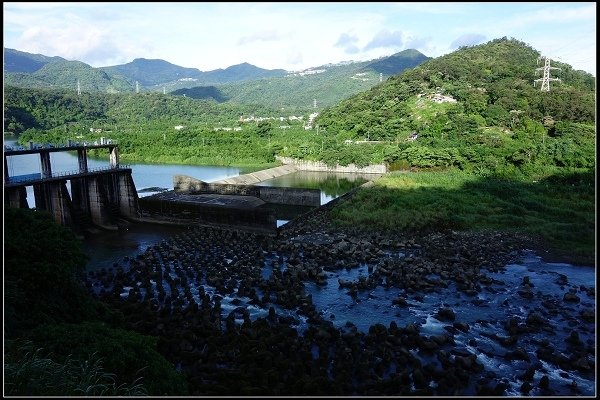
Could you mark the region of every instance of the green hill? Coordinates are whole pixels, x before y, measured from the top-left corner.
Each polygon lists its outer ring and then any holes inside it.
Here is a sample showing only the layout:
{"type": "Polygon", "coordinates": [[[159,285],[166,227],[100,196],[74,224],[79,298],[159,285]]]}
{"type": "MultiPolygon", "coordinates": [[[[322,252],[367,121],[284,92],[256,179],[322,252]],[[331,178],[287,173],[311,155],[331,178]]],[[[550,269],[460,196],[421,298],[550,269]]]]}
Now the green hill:
{"type": "Polygon", "coordinates": [[[169,93],[178,96],[183,96],[192,98],[197,99],[205,99],[209,100],[211,99],[219,103],[222,103],[228,100],[220,91],[219,89],[214,86],[202,86],[198,87],[177,89],[169,93]]]}
{"type": "Polygon", "coordinates": [[[377,73],[381,73],[387,77],[398,74],[407,69],[415,67],[430,59],[415,49],[408,49],[387,57],[383,57],[368,63],[364,70],[367,71],[372,70],[377,73]]]}
{"type": "Polygon", "coordinates": [[[173,80],[183,78],[197,78],[201,73],[198,69],[181,67],[160,59],[150,59],[138,58],[129,63],[120,65],[98,68],[101,70],[111,74],[117,74],[125,76],[134,81],[138,81],[143,87],[156,85],[173,80]]]}
{"type": "Polygon", "coordinates": [[[77,90],[77,83],[79,80],[81,91],[88,91],[111,92],[132,91],[135,86],[134,82],[120,75],[114,74],[109,74],[101,70],[79,61],[70,61],[59,59],[47,63],[39,69],[32,73],[4,73],[5,85],[21,87],[44,88],[53,88],[77,90]]]}
{"type": "Polygon", "coordinates": [[[318,110],[331,106],[348,97],[366,90],[379,83],[380,77],[384,79],[420,64],[429,58],[415,50],[406,50],[391,56],[364,62],[348,62],[336,64],[328,64],[301,71],[290,73],[285,76],[217,86],[222,95],[228,98],[230,102],[248,104],[261,104],[278,109],[283,109],[291,111],[305,111],[313,109],[315,99],[318,110]]]}
{"type": "Polygon", "coordinates": [[[532,163],[581,167],[594,166],[595,112],[595,77],[582,71],[574,71],[568,64],[556,63],[551,64],[561,68],[558,74],[562,82],[552,82],[550,92],[540,92],[540,86],[534,87],[539,53],[526,44],[513,39],[501,38],[478,46],[462,48],[450,54],[430,60],[364,92],[351,97],[322,112],[316,122],[330,134],[350,139],[384,140],[399,143],[397,150],[390,149],[386,161],[403,160],[414,166],[483,165],[491,169],[504,165],[516,166],[532,163]]]}
{"type": "Polygon", "coordinates": [[[48,63],[58,61],[66,61],[60,57],[50,57],[39,54],[33,54],[8,48],[4,48],[4,73],[25,73],[27,74],[32,73],[38,70],[48,63]]]}

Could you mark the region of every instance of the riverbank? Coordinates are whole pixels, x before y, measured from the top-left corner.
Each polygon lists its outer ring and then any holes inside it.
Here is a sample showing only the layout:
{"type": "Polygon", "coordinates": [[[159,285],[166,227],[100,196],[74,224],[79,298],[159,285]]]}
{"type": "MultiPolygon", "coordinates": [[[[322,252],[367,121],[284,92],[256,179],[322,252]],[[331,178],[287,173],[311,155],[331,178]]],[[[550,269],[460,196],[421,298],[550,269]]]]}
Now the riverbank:
{"type": "Polygon", "coordinates": [[[350,226],[336,226],[330,212],[353,197],[351,193],[306,214],[278,230],[278,236],[266,236],[251,232],[195,226],[109,268],[88,275],[87,284],[91,291],[124,314],[128,327],[142,334],[159,337],[158,350],[184,373],[193,396],[375,395],[449,396],[497,395],[590,395],[594,392],[595,304],[594,269],[561,267],[556,270],[523,249],[520,235],[490,231],[474,232],[444,230],[418,234],[387,233],[350,226]]]}
{"type": "Polygon", "coordinates": [[[509,232],[522,241],[523,245],[536,250],[546,257],[576,264],[595,265],[595,200],[594,175],[587,170],[551,175],[534,180],[522,176],[510,179],[499,177],[486,177],[455,170],[448,171],[405,173],[389,173],[376,181],[373,187],[356,193],[351,200],[331,211],[333,220],[338,226],[362,226],[375,231],[420,233],[444,230],[467,231],[496,231],[509,232]]]}

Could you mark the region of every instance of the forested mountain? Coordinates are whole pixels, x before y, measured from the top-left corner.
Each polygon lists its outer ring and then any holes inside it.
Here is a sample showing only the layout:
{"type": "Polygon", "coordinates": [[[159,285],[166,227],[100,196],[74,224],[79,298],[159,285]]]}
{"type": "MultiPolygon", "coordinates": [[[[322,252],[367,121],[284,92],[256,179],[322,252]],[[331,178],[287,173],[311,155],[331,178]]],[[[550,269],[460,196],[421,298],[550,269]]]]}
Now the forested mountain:
{"type": "Polygon", "coordinates": [[[81,80],[81,91],[128,92],[133,92],[137,89],[156,91],[162,91],[166,87],[169,91],[184,87],[188,88],[203,85],[212,85],[233,82],[238,82],[274,76],[284,76],[287,72],[282,69],[269,70],[260,68],[247,63],[243,63],[226,68],[203,72],[195,68],[187,68],[178,66],[163,60],[138,58],[127,64],[106,67],[94,68],[84,63],[77,61],[68,61],[60,57],[51,57],[23,52],[17,50],[5,48],[4,53],[5,60],[4,77],[6,83],[13,86],[34,88],[51,87],[66,89],[76,88],[77,80],[81,80]]]}
{"type": "Polygon", "coordinates": [[[186,88],[178,89],[171,92],[172,95],[189,97],[195,99],[204,99],[208,100],[211,99],[219,103],[225,102],[229,99],[224,96],[218,88],[214,86],[198,86],[200,87],[186,88]]]}
{"type": "Polygon", "coordinates": [[[130,93],[109,94],[97,92],[82,92],[80,96],[72,91],[57,89],[31,89],[6,86],[4,93],[4,132],[20,135],[27,131],[46,131],[57,130],[57,132],[87,132],[90,127],[109,127],[159,123],[165,122],[169,125],[188,124],[207,126],[236,122],[243,115],[254,115],[271,116],[278,115],[277,111],[265,107],[254,105],[219,104],[214,101],[167,95],[155,92],[134,94],[130,93]]]}
{"type": "Polygon", "coordinates": [[[61,58],[36,55],[5,48],[5,53],[10,69],[5,69],[5,83],[11,86],[37,88],[56,88],[76,90],[79,79],[81,91],[122,92],[134,92],[138,89],[144,91],[170,92],[174,94],[204,99],[213,99],[219,102],[229,101],[240,104],[260,104],[270,107],[283,108],[293,113],[312,109],[316,98],[318,108],[332,105],[347,97],[370,88],[383,79],[418,65],[429,58],[415,50],[405,50],[391,56],[363,62],[344,62],[337,64],[329,64],[289,73],[282,69],[267,70],[245,63],[231,66],[227,68],[204,72],[194,68],[184,68],[163,60],[138,58],[130,63],[107,67],[95,68],[77,61],[68,61],[61,58]]]}
{"type": "MultiPolygon", "coordinates": [[[[78,82],[81,91],[95,91],[112,93],[126,91],[130,91],[135,87],[135,83],[122,75],[116,74],[108,74],[100,69],[94,68],[80,61],[71,61],[65,60],[59,57],[54,57],[40,68],[31,73],[20,72],[8,73],[4,72],[4,84],[12,86],[36,88],[51,88],[70,89],[74,91],[78,90],[78,82]]],[[[33,66],[34,64],[23,61],[18,67],[22,69],[29,65],[33,66]]]]}
{"type": "Polygon", "coordinates": [[[234,83],[216,86],[222,97],[233,103],[250,104],[261,104],[278,109],[283,108],[292,111],[304,111],[312,109],[316,100],[318,109],[335,104],[345,98],[368,89],[377,84],[380,80],[414,67],[429,59],[417,50],[405,50],[391,56],[363,62],[346,62],[335,64],[328,64],[301,71],[290,73],[285,76],[254,80],[241,83],[234,83]]]}
{"type": "Polygon", "coordinates": [[[66,61],[60,57],[49,57],[39,54],[33,54],[19,51],[14,49],[4,48],[4,73],[32,73],[38,70],[48,63],[55,61],[66,61]]]}
{"type": "Polygon", "coordinates": [[[331,134],[351,139],[390,140],[404,142],[389,160],[403,159],[414,165],[462,165],[485,162],[491,166],[508,163],[514,165],[551,159],[553,163],[588,167],[594,165],[595,113],[595,78],[586,72],[573,70],[570,65],[556,62],[551,64],[562,69],[553,71],[553,76],[560,76],[561,82],[551,82],[550,92],[540,92],[540,82],[534,88],[534,80],[540,78],[536,71],[539,52],[522,42],[513,39],[501,38],[476,46],[462,48],[450,54],[430,60],[364,92],[351,97],[324,111],[317,119],[317,123],[331,134]],[[411,149],[407,149],[406,141],[411,141],[411,149]]]}
{"type": "Polygon", "coordinates": [[[199,81],[205,84],[214,84],[214,85],[232,82],[237,82],[253,80],[270,77],[284,76],[287,72],[282,69],[277,69],[269,70],[260,68],[245,62],[240,64],[235,65],[222,69],[205,72],[200,76],[199,81]]]}
{"type": "Polygon", "coordinates": [[[116,73],[127,77],[134,81],[138,81],[142,87],[147,87],[168,82],[173,80],[189,78],[196,78],[202,73],[198,69],[181,67],[160,59],[152,59],[138,58],[129,63],[115,66],[102,67],[98,68],[108,73],[116,73]]]}
{"type": "Polygon", "coordinates": [[[83,93],[79,96],[73,91],[5,89],[5,132],[19,133],[44,142],[68,136],[73,132],[85,133],[91,127],[114,127],[112,136],[125,144],[122,152],[135,151],[143,159],[144,155],[167,154],[161,137],[175,126],[184,125],[191,128],[174,134],[186,138],[175,142],[187,155],[176,154],[178,147],[169,147],[170,160],[192,161],[207,153],[206,138],[210,136],[216,159],[227,152],[232,138],[246,151],[246,162],[271,163],[275,154],[345,165],[352,163],[359,165],[385,162],[396,168],[458,168],[486,172],[535,170],[552,167],[593,168],[595,164],[595,78],[588,73],[573,70],[568,64],[555,63],[561,82],[552,81],[550,92],[540,92],[540,86],[534,87],[539,52],[518,40],[502,38],[478,46],[462,48],[448,55],[433,59],[379,83],[368,83],[373,87],[324,109],[313,124],[306,124],[315,98],[319,109],[325,101],[336,102],[335,97],[343,95],[327,77],[335,71],[349,82],[369,82],[349,77],[378,78],[375,72],[355,72],[357,66],[350,63],[310,74],[260,80],[246,83],[255,93],[245,98],[232,90],[233,85],[190,90],[182,97],[159,93],[119,94],[83,93]],[[291,109],[298,100],[305,101],[304,120],[287,119],[296,113],[291,109]],[[275,80],[287,80],[286,90],[273,90],[275,80]],[[316,97],[318,84],[311,88],[310,82],[320,82],[320,91],[330,97],[316,97]],[[252,139],[255,152],[240,144],[252,139]],[[249,116],[274,118],[266,121],[257,119],[241,121],[249,116]],[[262,104],[250,104],[250,100],[258,102],[259,92],[264,99],[262,104]],[[212,100],[197,100],[190,97],[204,97],[212,100]],[[234,135],[233,127],[244,129],[234,135]],[[229,97],[225,103],[216,103],[229,97]]]}
{"type": "Polygon", "coordinates": [[[206,85],[211,85],[257,79],[272,76],[282,76],[287,72],[281,69],[269,70],[260,68],[247,63],[243,63],[226,68],[203,72],[195,68],[184,68],[159,59],[152,60],[140,58],[126,64],[99,68],[110,73],[117,73],[136,81],[148,90],[158,90],[162,91],[164,86],[170,91],[174,86],[206,85]]]}
{"type": "Polygon", "coordinates": [[[383,57],[373,61],[368,62],[363,71],[368,71],[372,70],[377,73],[381,73],[386,77],[398,74],[407,69],[415,67],[430,59],[430,58],[421,53],[417,50],[413,49],[408,49],[387,57],[383,57]]]}

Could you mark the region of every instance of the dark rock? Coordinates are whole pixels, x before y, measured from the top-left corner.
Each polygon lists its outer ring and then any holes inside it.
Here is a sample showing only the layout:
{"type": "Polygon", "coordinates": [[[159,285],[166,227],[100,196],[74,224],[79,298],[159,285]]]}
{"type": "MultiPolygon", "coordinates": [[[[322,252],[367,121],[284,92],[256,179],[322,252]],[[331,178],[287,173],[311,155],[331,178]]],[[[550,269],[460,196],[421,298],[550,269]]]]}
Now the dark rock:
{"type": "Polygon", "coordinates": [[[454,312],[452,309],[448,308],[442,308],[438,310],[434,317],[441,321],[454,321],[456,317],[454,312]]]}

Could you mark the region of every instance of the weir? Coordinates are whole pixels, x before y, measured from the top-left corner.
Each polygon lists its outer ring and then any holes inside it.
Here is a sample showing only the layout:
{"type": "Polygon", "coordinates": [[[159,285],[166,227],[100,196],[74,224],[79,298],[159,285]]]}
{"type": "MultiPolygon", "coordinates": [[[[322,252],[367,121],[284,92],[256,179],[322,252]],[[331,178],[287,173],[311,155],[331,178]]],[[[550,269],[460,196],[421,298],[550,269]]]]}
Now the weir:
{"type": "Polygon", "coordinates": [[[82,145],[69,141],[67,146],[58,147],[35,145],[31,143],[28,149],[21,149],[4,148],[4,180],[5,206],[16,208],[29,208],[26,187],[33,186],[36,209],[48,211],[53,215],[57,223],[70,227],[79,232],[92,227],[101,227],[107,229],[117,229],[120,219],[139,220],[139,198],[131,175],[132,169],[119,166],[118,147],[113,143],[105,143],[103,139],[100,144],[82,145]],[[40,154],[41,173],[15,176],[10,176],[7,158],[28,154],[40,154]],[[77,151],[78,159],[78,170],[74,171],[56,173],[52,171],[50,152],[77,151]],[[87,150],[105,148],[109,150],[110,158],[108,167],[89,169],[87,162],[87,150]],[[71,196],[67,188],[67,180],[70,184],[71,196]]]}
{"type": "Polygon", "coordinates": [[[174,190],[140,198],[140,206],[143,213],[150,219],[167,218],[171,221],[187,221],[187,223],[235,226],[239,229],[259,230],[269,234],[277,231],[277,220],[273,206],[289,206],[305,209],[320,207],[320,190],[295,188],[258,186],[246,183],[251,182],[255,183],[291,172],[296,169],[282,168],[261,171],[225,180],[209,183],[184,175],[174,175],[173,180],[174,190]]]}

